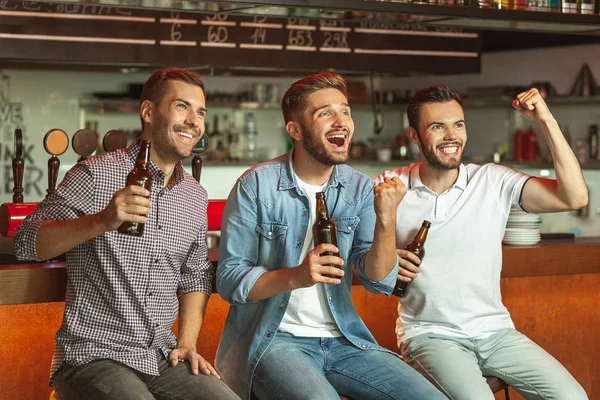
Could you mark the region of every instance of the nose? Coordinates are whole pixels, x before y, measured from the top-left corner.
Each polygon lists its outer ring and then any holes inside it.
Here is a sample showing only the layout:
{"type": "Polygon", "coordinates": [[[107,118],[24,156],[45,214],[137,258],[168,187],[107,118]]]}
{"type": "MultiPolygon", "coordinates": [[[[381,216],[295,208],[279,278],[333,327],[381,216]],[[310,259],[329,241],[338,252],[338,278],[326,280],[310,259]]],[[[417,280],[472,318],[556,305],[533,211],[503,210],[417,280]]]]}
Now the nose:
{"type": "Polygon", "coordinates": [[[196,128],[200,128],[202,124],[202,120],[199,115],[192,110],[189,111],[187,115],[185,123],[189,126],[196,128]]]}
{"type": "Polygon", "coordinates": [[[347,126],[347,122],[346,117],[340,114],[341,113],[336,113],[334,116],[334,118],[332,126],[337,127],[343,128],[347,126]]]}

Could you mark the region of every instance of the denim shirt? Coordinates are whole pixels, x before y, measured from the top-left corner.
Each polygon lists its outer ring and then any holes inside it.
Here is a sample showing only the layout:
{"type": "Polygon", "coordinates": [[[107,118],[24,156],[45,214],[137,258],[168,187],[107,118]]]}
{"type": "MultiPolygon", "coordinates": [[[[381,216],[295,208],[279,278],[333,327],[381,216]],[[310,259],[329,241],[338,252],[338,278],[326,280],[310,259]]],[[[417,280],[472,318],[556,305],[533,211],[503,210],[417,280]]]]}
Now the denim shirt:
{"type": "MultiPolygon", "coordinates": [[[[302,262],[300,258],[308,225],[310,208],[308,199],[298,186],[291,164],[292,151],[275,159],[262,163],[250,169],[241,176],[229,195],[223,217],[219,262],[216,274],[217,288],[221,297],[231,305],[216,357],[216,366],[227,384],[242,398],[250,399],[251,383],[255,367],[273,339],[286,311],[291,292],[254,302],[247,300],[247,296],[260,276],[267,271],[296,267],[302,262]]],[[[355,310],[351,296],[353,265],[366,290],[390,296],[396,281],[398,265],[380,282],[371,281],[364,272],[365,257],[372,243],[376,219],[373,202],[373,180],[344,164],[336,166],[325,190],[328,209],[337,229],[337,242],[344,265],[345,274],[340,285],[324,285],[330,309],[342,334],[359,349],[386,350],[379,346],[355,310]]]]}

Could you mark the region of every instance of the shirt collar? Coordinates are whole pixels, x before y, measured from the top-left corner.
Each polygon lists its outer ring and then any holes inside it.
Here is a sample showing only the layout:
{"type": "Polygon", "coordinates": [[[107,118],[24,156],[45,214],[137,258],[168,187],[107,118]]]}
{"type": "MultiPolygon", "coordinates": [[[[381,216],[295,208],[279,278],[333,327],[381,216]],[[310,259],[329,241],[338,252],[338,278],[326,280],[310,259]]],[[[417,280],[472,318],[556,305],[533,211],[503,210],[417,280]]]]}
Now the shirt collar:
{"type": "MultiPolygon", "coordinates": [[[[294,149],[292,148],[287,154],[285,160],[281,165],[280,179],[278,189],[281,190],[288,190],[294,188],[299,190],[292,165],[292,161],[294,149]]],[[[349,176],[350,176],[349,169],[345,168],[345,164],[335,165],[327,187],[340,185],[344,186],[348,186],[350,181],[349,176]]]]}
{"type": "MultiPolygon", "coordinates": [[[[412,164],[409,168],[409,189],[414,188],[422,187],[426,187],[422,182],[420,178],[420,172],[421,162],[416,164],[412,164]]],[[[465,165],[461,163],[459,167],[459,174],[455,183],[451,188],[455,187],[465,191],[468,183],[468,173],[465,165]]]]}

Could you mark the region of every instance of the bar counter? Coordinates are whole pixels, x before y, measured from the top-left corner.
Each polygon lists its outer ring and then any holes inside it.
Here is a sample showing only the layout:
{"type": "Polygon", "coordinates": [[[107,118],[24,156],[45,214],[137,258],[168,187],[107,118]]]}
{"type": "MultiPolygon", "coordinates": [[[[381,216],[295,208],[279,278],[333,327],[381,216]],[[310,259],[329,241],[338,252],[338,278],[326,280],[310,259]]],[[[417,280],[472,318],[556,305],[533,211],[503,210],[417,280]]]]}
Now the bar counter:
{"type": "MultiPolygon", "coordinates": [[[[510,312],[517,329],[532,339],[560,361],[584,387],[590,399],[600,400],[600,346],[598,342],[598,328],[600,319],[600,237],[544,240],[534,246],[504,246],[503,251],[503,265],[501,288],[504,303],[510,312]]],[[[64,262],[9,264],[0,265],[0,360],[4,360],[4,373],[0,381],[0,391],[10,398],[29,399],[46,399],[51,390],[46,384],[53,350],[55,332],[59,328],[63,312],[66,275],[64,262]]],[[[352,287],[352,296],[356,309],[381,345],[392,350],[397,350],[394,329],[397,312],[397,298],[368,293],[360,284],[352,287]]],[[[198,345],[198,351],[208,360],[213,361],[228,310],[228,304],[215,294],[210,299],[198,345]]],[[[215,250],[208,252],[211,260],[216,261],[219,253],[215,250]]],[[[511,399],[522,399],[511,387],[511,399]]],[[[459,291],[461,282],[454,282],[459,291]]]]}

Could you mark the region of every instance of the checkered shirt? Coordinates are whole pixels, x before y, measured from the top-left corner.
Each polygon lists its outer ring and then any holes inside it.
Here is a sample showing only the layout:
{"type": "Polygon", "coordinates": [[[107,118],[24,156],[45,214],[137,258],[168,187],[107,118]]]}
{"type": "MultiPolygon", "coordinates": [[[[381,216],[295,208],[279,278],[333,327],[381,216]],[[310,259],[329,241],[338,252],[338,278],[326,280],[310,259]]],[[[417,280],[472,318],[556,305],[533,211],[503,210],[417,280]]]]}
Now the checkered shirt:
{"type": "MultiPolygon", "coordinates": [[[[64,314],[62,324],[56,335],[55,349],[50,378],[63,362],[74,365],[81,365],[97,359],[113,359],[145,374],[158,375],[156,350],[161,349],[165,355],[176,346],[176,338],[171,329],[178,313],[178,297],[186,293],[198,291],[211,294],[214,268],[208,258],[205,244],[207,196],[206,190],[190,175],[183,168],[180,161],[175,169],[171,184],[164,188],[164,173],[151,162],[150,169],[153,179],[150,198],[152,202],[151,211],[142,237],[127,236],[116,231],[104,233],[70,250],[67,254],[67,284],[64,314]]],[[[35,252],[36,234],[43,220],[68,220],[99,212],[105,208],[116,191],[124,187],[127,175],[132,169],[139,150],[139,144],[135,143],[129,147],[80,162],[69,171],[53,195],[44,200],[22,224],[15,239],[15,248],[18,259],[42,261],[35,252]]]]}

